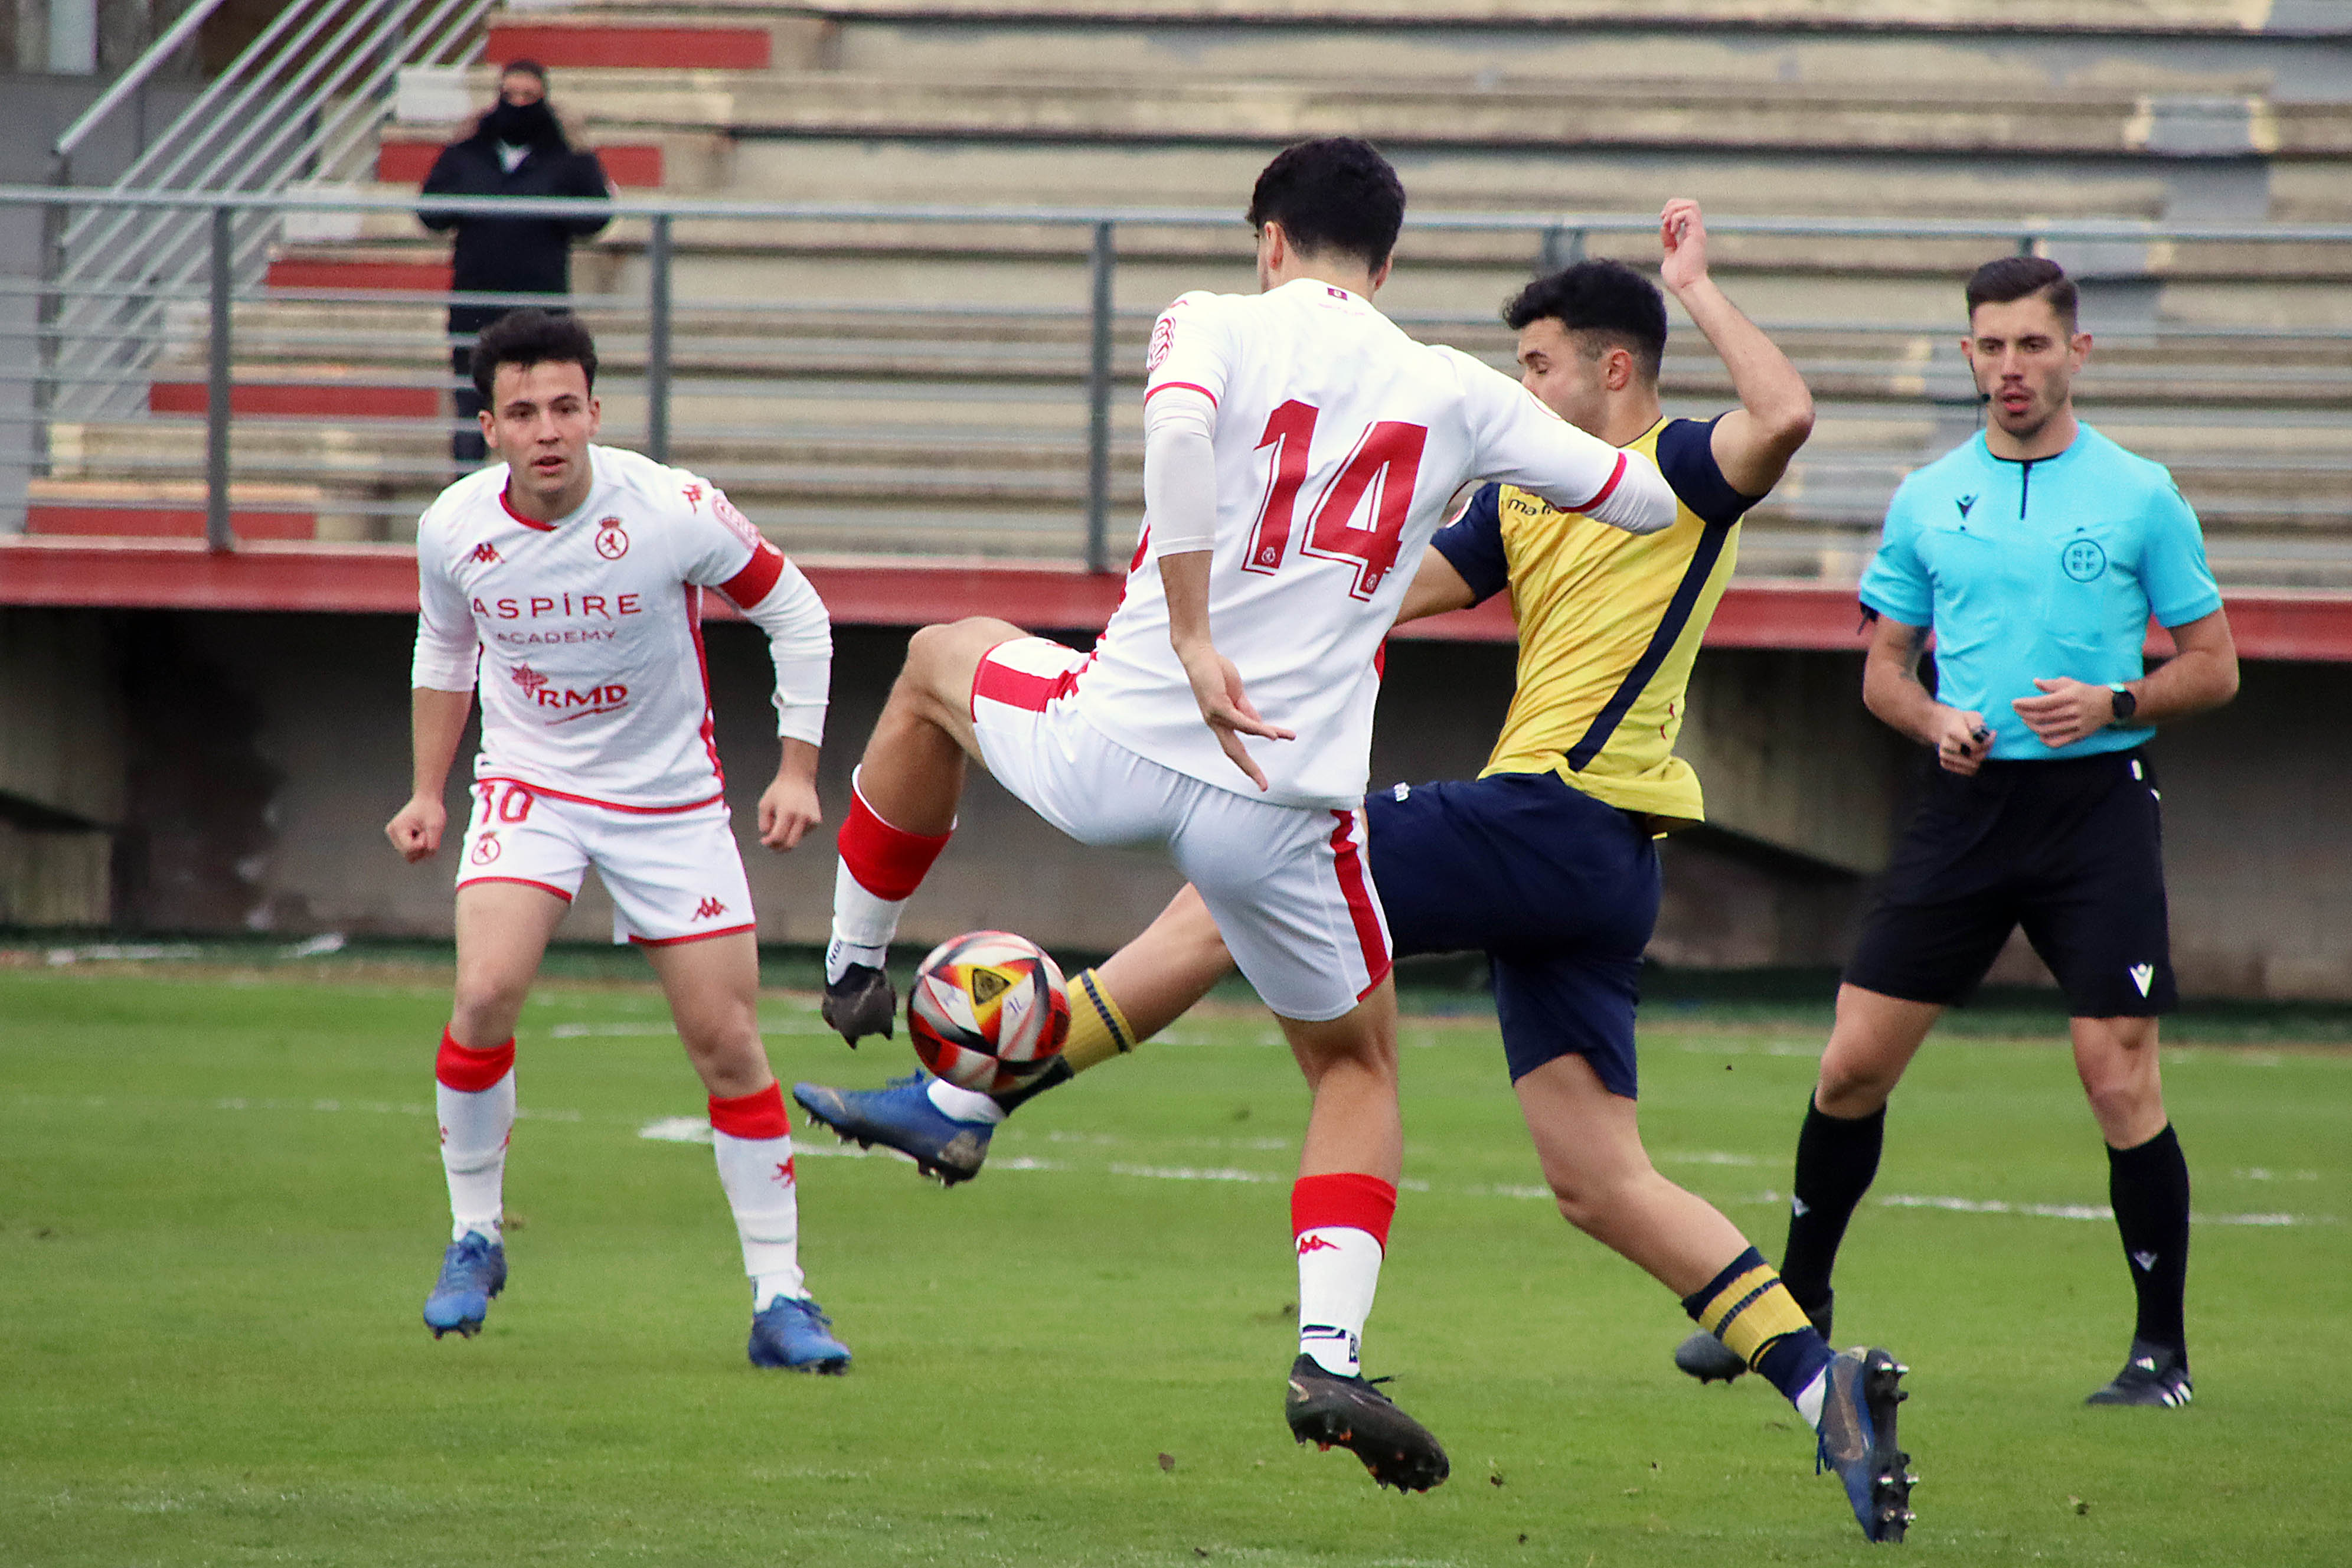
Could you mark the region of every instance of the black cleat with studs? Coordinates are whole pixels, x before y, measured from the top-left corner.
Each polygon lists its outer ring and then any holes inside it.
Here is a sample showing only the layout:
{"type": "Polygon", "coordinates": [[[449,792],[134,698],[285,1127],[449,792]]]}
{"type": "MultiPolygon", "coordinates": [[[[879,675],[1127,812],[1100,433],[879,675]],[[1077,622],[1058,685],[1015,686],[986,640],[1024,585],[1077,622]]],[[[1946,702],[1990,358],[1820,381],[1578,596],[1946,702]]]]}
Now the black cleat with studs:
{"type": "Polygon", "coordinates": [[[1434,1436],[1364,1378],[1332,1373],[1306,1354],[1299,1355],[1290,1372],[1285,1411],[1288,1425],[1297,1443],[1316,1442],[1319,1447],[1342,1447],[1357,1456],[1378,1484],[1408,1492],[1427,1490],[1444,1482],[1451,1472],[1448,1458],[1434,1436]]]}
{"type": "Polygon", "coordinates": [[[893,1037],[898,1005],[895,991],[883,969],[852,963],[838,980],[826,983],[820,1010],[823,1022],[838,1031],[853,1049],[864,1036],[878,1034],[887,1038],[893,1037]]]}
{"type": "Polygon", "coordinates": [[[2125,1366],[2115,1378],[2087,1397],[2085,1404],[2099,1405],[2132,1405],[2179,1408],[2191,1404],[2193,1390],[2185,1351],[2135,1338],[2125,1366]]]}

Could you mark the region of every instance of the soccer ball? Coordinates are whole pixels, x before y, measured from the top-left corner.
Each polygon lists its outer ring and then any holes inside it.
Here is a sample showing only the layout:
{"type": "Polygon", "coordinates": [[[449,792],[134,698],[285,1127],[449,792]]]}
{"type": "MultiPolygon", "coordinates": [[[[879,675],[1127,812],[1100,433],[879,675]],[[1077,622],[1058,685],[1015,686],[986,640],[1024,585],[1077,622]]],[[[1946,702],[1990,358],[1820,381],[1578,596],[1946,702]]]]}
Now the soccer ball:
{"type": "Polygon", "coordinates": [[[983,1093],[1002,1093],[1033,1080],[1059,1055],[1069,1028],[1069,1010],[1062,974],[1051,957],[1027,939],[997,930],[959,935],[935,949],[920,964],[908,1001],[909,1035],[918,1056],[931,1072],[955,1085],[983,1093]]]}

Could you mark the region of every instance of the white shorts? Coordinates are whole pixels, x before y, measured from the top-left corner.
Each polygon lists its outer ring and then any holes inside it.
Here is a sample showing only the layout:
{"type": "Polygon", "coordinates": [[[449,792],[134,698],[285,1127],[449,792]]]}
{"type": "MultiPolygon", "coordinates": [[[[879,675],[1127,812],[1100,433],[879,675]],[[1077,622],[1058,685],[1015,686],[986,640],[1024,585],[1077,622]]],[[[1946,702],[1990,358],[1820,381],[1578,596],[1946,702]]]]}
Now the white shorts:
{"type": "Polygon", "coordinates": [[[754,924],[748,883],[726,804],[721,800],[675,812],[631,811],[568,800],[509,778],[483,778],[473,784],[474,811],[462,845],[457,888],[502,880],[537,887],[571,901],[588,867],[594,866],[614,906],[614,941],[659,946],[751,931],[754,924]]]}
{"type": "Polygon", "coordinates": [[[991,648],[975,671],[971,708],[983,763],[999,783],[1062,832],[1089,846],[1161,846],[1202,896],[1241,971],[1276,1016],[1312,1023],[1344,1016],[1387,976],[1391,966],[1387,924],[1365,863],[1363,813],[1275,805],[1205,783],[1140,756],[1102,734],[1078,714],[1072,692],[1087,656],[1045,639],[1025,637],[991,648]]]}

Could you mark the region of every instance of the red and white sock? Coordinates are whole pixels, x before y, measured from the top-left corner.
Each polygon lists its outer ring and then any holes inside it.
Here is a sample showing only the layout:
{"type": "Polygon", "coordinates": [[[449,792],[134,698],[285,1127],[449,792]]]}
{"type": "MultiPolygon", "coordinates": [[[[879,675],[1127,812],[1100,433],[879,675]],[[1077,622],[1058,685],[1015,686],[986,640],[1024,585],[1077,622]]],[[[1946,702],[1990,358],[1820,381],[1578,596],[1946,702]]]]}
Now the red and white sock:
{"type": "Polygon", "coordinates": [[[951,837],[918,835],[893,826],[874,812],[857,787],[854,774],[852,801],[837,839],[839,854],[832,937],[827,954],[827,984],[837,981],[853,963],[881,968],[904,907],[951,837]]]}
{"type": "Polygon", "coordinates": [[[781,1296],[798,1298],[807,1295],[797,1258],[797,1196],[793,1145],[780,1084],[772,1083],[765,1089],[739,1098],[710,1098],[709,1107],[719,1175],[738,1228],[746,1272],[752,1281],[755,1312],[781,1296]]]}
{"type": "Polygon", "coordinates": [[[441,1152],[453,1215],[453,1241],[475,1231],[495,1242],[501,1238],[503,1165],[516,1112],[513,1038],[493,1047],[477,1050],[459,1044],[445,1027],[436,1063],[436,1099],[441,1152]]]}
{"type": "Polygon", "coordinates": [[[1398,1192],[1391,1184],[1362,1173],[1338,1173],[1300,1177],[1292,1189],[1292,1216],[1298,1267],[1299,1351],[1336,1375],[1360,1376],[1360,1339],[1373,1302],[1398,1192]]]}

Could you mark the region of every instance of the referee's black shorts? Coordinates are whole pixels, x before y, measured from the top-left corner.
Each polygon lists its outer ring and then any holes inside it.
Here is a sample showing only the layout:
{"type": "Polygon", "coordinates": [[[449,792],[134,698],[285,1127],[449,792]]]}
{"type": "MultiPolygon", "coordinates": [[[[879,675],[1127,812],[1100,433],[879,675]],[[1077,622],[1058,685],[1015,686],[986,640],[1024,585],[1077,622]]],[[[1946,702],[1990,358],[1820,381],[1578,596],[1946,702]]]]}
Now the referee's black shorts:
{"type": "Polygon", "coordinates": [[[1943,1005],[1962,1001],[1974,990],[2018,925],[2055,976],[2075,1017],[2147,1016],[2177,1007],[2161,862],[2160,798],[2154,772],[2142,750],[2134,750],[2050,761],[1988,761],[1973,778],[1937,769],[1884,877],[1881,895],[1843,977],[1847,984],[1900,999],[1943,1005]]]}

